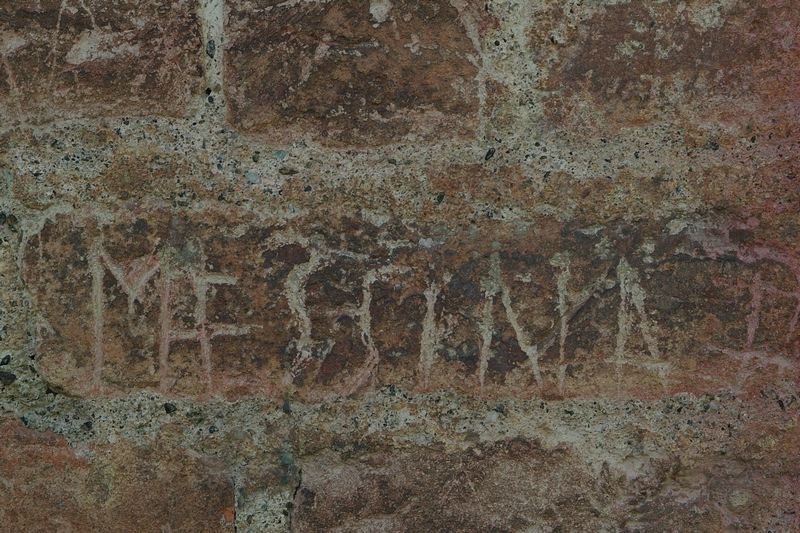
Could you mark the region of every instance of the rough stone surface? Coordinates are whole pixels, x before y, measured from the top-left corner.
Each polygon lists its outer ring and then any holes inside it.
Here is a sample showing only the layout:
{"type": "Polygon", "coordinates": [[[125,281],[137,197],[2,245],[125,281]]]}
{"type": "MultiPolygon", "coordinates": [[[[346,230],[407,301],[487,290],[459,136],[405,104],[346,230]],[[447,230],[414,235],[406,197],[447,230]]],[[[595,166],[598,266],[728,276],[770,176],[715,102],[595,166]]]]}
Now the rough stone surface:
{"type": "Polygon", "coordinates": [[[206,0],[192,3],[0,3],[0,484],[0,529],[12,531],[234,531],[238,533],[388,531],[517,532],[798,531],[800,371],[800,218],[797,6],[787,0],[600,1],[256,2],[206,0]]]}

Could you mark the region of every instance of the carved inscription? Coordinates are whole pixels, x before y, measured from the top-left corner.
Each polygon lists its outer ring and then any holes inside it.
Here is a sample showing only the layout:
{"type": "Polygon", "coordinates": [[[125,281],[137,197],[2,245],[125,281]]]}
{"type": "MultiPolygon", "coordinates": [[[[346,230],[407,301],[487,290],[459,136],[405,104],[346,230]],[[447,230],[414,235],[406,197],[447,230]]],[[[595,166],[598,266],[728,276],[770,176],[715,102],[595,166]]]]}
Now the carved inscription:
{"type": "Polygon", "coordinates": [[[342,224],[353,230],[353,221],[340,221],[301,232],[289,227],[265,227],[241,214],[210,211],[177,213],[153,208],[117,216],[112,224],[99,214],[59,215],[34,235],[26,236],[23,252],[23,277],[35,295],[45,324],[37,348],[37,365],[53,387],[75,395],[114,395],[148,387],[175,396],[236,398],[245,395],[276,397],[291,391],[312,400],[354,395],[391,383],[421,391],[448,387],[487,397],[513,396],[532,397],[605,396],[651,398],[683,391],[703,393],[726,387],[744,395],[769,379],[797,377],[800,264],[791,251],[754,236],[759,231],[754,223],[700,223],[568,230],[559,226],[521,237],[496,228],[479,237],[458,235],[436,247],[419,246],[422,237],[390,225],[382,229],[363,223],[354,240],[339,239],[342,224]]]}

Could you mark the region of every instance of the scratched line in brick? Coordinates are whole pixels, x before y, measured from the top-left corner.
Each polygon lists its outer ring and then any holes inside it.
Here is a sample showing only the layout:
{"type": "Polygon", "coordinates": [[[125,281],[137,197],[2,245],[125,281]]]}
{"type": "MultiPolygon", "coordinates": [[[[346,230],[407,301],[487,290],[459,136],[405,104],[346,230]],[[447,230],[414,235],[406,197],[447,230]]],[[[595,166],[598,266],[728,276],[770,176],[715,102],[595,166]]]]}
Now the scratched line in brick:
{"type": "MultiPolygon", "coordinates": [[[[380,245],[357,252],[333,248],[323,240],[288,232],[257,233],[257,228],[217,245],[213,227],[170,244],[169,229],[152,221],[152,234],[134,250],[115,240],[135,221],[73,225],[69,215],[56,215],[57,223],[46,223],[38,234],[24,242],[25,281],[38,298],[54,332],[40,339],[37,358],[46,377],[56,349],[71,352],[72,367],[58,371],[72,375],[75,383],[89,376],[93,389],[75,394],[116,395],[151,386],[168,395],[203,397],[274,396],[290,390],[315,399],[354,395],[394,382],[425,391],[449,385],[478,396],[566,397],[605,394],[646,398],[732,386],[744,394],[759,383],[756,365],[766,367],[768,375],[789,376],[797,372],[798,263],[794,256],[765,242],[756,247],[734,244],[717,228],[689,227],[655,259],[644,251],[607,249],[561,235],[552,238],[550,259],[527,264],[507,253],[498,241],[480,239],[464,254],[408,245],[403,257],[380,254],[380,245]],[[382,314],[375,306],[400,306],[384,292],[394,286],[416,295],[422,307],[415,317],[382,314]],[[91,325],[90,340],[58,316],[69,311],[56,304],[66,291],[76,292],[70,312],[91,325]],[[750,309],[722,315],[716,302],[748,297],[750,309]],[[715,291],[699,309],[691,291],[715,291]],[[408,331],[416,330],[415,351],[389,349],[409,345],[408,331]],[[125,363],[137,358],[142,360],[128,376],[125,363]],[[718,323],[714,335],[700,334],[701,328],[718,323]],[[473,338],[473,344],[453,345],[454,339],[473,338]],[[71,274],[64,279],[52,277],[67,268],[71,274]],[[787,270],[784,278],[776,279],[775,268],[787,270]],[[675,280],[690,272],[693,282],[675,280]],[[666,311],[664,301],[679,302],[666,311]],[[699,330],[687,338],[685,328],[699,330]]],[[[648,230],[653,238],[665,232],[656,226],[648,230]]]]}

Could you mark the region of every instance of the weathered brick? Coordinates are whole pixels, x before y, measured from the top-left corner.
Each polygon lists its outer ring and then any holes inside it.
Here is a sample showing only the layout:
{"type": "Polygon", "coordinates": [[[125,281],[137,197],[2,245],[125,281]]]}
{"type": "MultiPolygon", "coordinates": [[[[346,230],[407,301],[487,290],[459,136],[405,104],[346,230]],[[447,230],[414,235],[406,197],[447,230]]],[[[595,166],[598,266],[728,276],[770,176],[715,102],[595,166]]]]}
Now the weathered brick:
{"type": "MultiPolygon", "coordinates": [[[[712,132],[722,124],[739,136],[766,135],[796,120],[799,100],[797,63],[800,56],[800,47],[794,35],[800,12],[796,3],[786,0],[716,2],[698,0],[681,3],[649,1],[598,5],[584,12],[554,1],[542,12],[531,29],[531,45],[542,72],[540,87],[550,92],[544,103],[551,127],[595,131],[613,134],[621,128],[663,121],[712,132]]],[[[710,143],[717,143],[719,139],[706,139],[710,143]]]]}
{"type": "Polygon", "coordinates": [[[457,531],[462,532],[589,531],[681,531],[714,532],[726,529],[775,527],[789,531],[795,525],[796,467],[741,463],[722,457],[689,462],[675,455],[649,458],[637,475],[629,477],[605,462],[598,470],[586,465],[579,451],[566,444],[547,450],[535,441],[518,438],[472,446],[464,451],[448,452],[422,447],[409,450],[374,450],[353,458],[328,451],[302,461],[302,480],[293,501],[292,524],[295,531],[457,531]]]}
{"type": "Polygon", "coordinates": [[[331,531],[372,529],[389,532],[410,531],[525,531],[534,526],[554,528],[558,526],[571,530],[601,530],[607,519],[597,508],[608,504],[618,489],[615,482],[607,477],[598,481],[589,476],[571,450],[565,448],[554,451],[543,451],[538,444],[520,438],[450,454],[423,448],[413,451],[367,454],[353,461],[342,460],[334,453],[328,452],[303,463],[303,479],[295,497],[292,525],[299,531],[331,531]]]}
{"type": "Polygon", "coordinates": [[[584,228],[546,218],[521,233],[500,223],[441,236],[423,227],[414,232],[389,223],[379,227],[355,218],[328,219],[319,224],[307,219],[269,226],[244,210],[228,208],[179,209],[132,202],[112,217],[100,209],[53,217],[24,247],[24,278],[50,324],[37,348],[36,366],[54,389],[81,396],[114,395],[149,387],[176,396],[278,396],[295,389],[310,400],[346,396],[390,383],[421,390],[447,388],[481,396],[658,398],[681,392],[714,393],[722,387],[747,396],[772,379],[797,379],[800,262],[795,249],[783,242],[784,222],[720,220],[615,223],[584,228]]]}
{"type": "Polygon", "coordinates": [[[310,3],[280,3],[270,0],[251,2],[231,1],[227,25],[230,40],[226,48],[226,90],[229,101],[230,118],[236,127],[277,141],[304,135],[328,145],[377,145],[399,141],[432,142],[445,137],[475,136],[477,127],[478,91],[476,78],[481,61],[478,51],[480,28],[490,22],[475,3],[432,0],[310,3]]]}
{"type": "Polygon", "coordinates": [[[0,411],[20,418],[0,420],[0,531],[341,531],[637,532],[799,531],[800,250],[797,5],[789,0],[699,0],[480,2],[469,0],[283,2],[269,0],[187,3],[10,3],[0,1],[0,281],[0,411]],[[200,80],[206,64],[207,104],[178,119],[200,80]],[[44,124],[54,117],[81,118],[44,124]]]}
{"type": "Polygon", "coordinates": [[[78,457],[63,438],[51,432],[41,432],[28,429],[15,419],[0,419],[0,470],[4,479],[0,489],[0,525],[6,531],[70,531],[93,532],[166,531],[233,532],[233,495],[232,484],[219,463],[209,458],[195,457],[181,450],[158,444],[148,447],[139,447],[121,443],[111,446],[98,446],[93,461],[78,457]]]}
{"type": "Polygon", "coordinates": [[[140,2],[123,1],[110,3],[100,1],[72,2],[47,1],[0,1],[0,115],[7,120],[19,120],[37,123],[54,119],[93,117],[115,115],[182,114],[193,95],[197,94],[203,73],[200,25],[195,12],[197,4],[189,0],[166,3],[156,1],[140,2]]]}

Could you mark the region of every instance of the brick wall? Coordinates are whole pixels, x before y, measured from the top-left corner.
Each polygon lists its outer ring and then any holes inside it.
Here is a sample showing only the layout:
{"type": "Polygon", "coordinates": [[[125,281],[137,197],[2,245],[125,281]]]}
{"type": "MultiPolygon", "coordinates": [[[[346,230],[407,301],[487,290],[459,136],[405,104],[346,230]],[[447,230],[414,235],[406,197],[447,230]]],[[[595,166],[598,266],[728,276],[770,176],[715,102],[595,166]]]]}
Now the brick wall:
{"type": "Polygon", "coordinates": [[[800,334],[799,160],[800,8],[788,0],[581,2],[368,1],[290,2],[214,0],[170,2],[0,1],[0,447],[0,524],[10,531],[504,531],[792,531],[800,527],[797,478],[800,334]]]}

